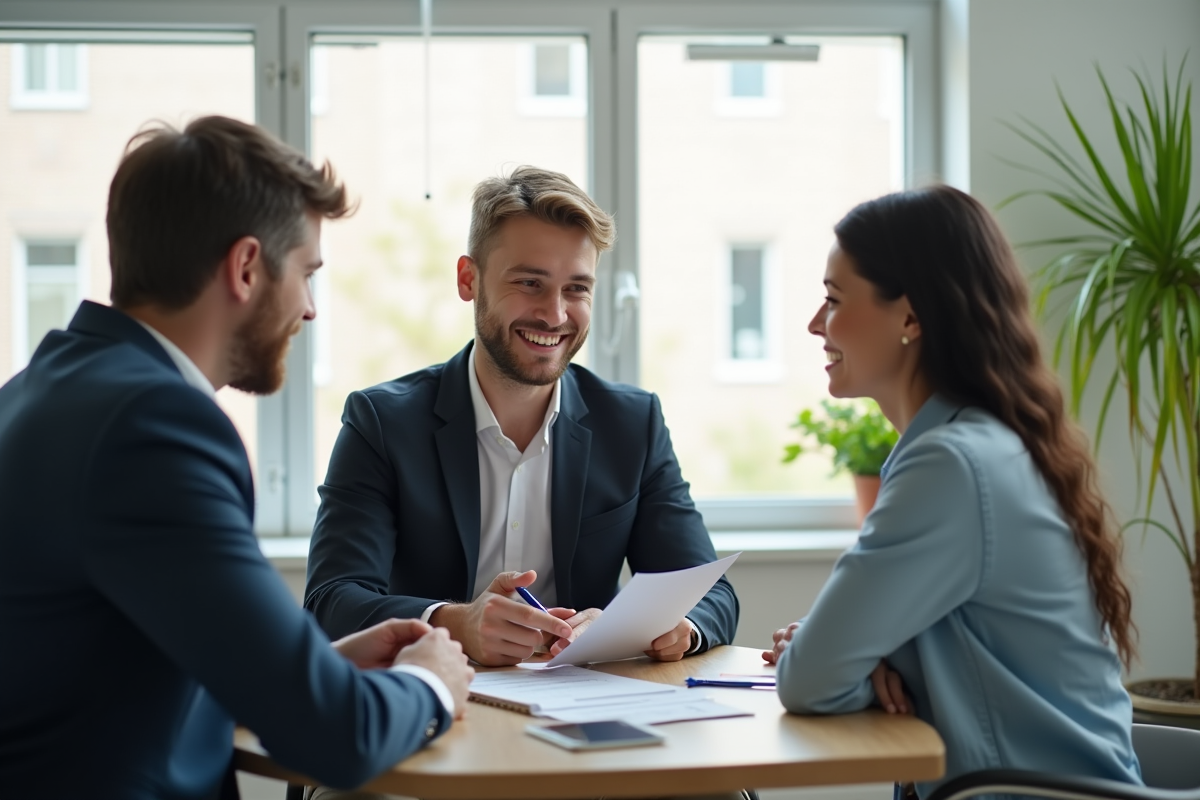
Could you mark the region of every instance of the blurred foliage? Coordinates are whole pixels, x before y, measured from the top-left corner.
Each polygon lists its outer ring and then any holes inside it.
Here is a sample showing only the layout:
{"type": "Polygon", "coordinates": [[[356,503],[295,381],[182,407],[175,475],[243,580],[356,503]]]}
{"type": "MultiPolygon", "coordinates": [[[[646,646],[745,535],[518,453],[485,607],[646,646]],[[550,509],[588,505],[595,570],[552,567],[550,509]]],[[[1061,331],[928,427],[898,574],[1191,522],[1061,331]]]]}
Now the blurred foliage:
{"type": "MultiPolygon", "coordinates": [[[[826,400],[821,402],[825,418],[820,418],[810,409],[803,410],[791,427],[801,429],[806,439],[815,439],[818,446],[832,449],[834,473],[847,471],[855,475],[877,475],[898,439],[898,434],[873,401],[866,400],[852,403],[836,404],[826,400]]],[[[806,445],[802,442],[785,445],[784,463],[789,463],[806,451],[806,445]]]]}

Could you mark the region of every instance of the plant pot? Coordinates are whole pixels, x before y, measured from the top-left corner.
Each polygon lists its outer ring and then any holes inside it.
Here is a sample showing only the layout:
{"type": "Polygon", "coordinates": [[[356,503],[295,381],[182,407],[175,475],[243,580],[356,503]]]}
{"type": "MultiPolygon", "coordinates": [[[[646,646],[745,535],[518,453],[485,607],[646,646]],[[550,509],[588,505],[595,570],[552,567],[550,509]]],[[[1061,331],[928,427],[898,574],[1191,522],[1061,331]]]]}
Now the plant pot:
{"type": "MultiPolygon", "coordinates": [[[[1200,702],[1181,702],[1163,699],[1138,693],[1138,686],[1152,682],[1151,680],[1134,682],[1127,685],[1133,707],[1133,721],[1137,723],[1162,725],[1200,730],[1200,702]]],[[[1154,682],[1166,681],[1191,686],[1194,682],[1190,679],[1175,678],[1173,679],[1153,679],[1154,682]]]]}
{"type": "Polygon", "coordinates": [[[881,484],[881,477],[877,475],[853,475],[855,489],[857,518],[860,529],[866,516],[874,506],[881,484]]]}

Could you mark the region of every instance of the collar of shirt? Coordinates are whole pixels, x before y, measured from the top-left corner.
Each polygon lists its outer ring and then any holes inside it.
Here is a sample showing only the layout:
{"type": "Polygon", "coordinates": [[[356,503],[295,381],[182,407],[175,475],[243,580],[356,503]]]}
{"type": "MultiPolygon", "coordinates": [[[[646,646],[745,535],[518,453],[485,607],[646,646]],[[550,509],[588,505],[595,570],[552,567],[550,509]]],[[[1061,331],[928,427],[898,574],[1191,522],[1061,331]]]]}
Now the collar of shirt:
{"type": "Polygon", "coordinates": [[[140,320],[135,320],[149,332],[164,349],[181,374],[186,383],[201,391],[210,397],[215,397],[215,390],[213,386],[202,372],[188,356],[174,343],[153,327],[140,320]]]}
{"type": "Polygon", "coordinates": [[[936,393],[929,397],[918,411],[884,463],[880,471],[881,478],[886,478],[891,466],[905,448],[927,431],[950,421],[963,406],[952,402],[948,399],[936,393]]]}
{"type": "MultiPolygon", "coordinates": [[[[492,428],[500,429],[499,424],[482,391],[477,376],[475,354],[477,347],[473,346],[469,354],[468,372],[469,388],[474,411],[477,434],[492,428]]],[[[561,401],[560,396],[561,378],[555,382],[551,398],[539,433],[545,446],[549,443],[549,432],[560,411],[561,401]]]]}

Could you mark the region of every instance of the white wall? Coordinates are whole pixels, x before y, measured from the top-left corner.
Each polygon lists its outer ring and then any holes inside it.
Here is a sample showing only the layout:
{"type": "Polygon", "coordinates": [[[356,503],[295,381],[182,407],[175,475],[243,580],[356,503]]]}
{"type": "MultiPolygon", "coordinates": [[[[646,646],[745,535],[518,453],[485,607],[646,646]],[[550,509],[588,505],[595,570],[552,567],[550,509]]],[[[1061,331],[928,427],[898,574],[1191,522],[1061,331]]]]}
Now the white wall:
{"type": "MultiPolygon", "coordinates": [[[[1187,76],[1200,79],[1200,3],[1190,0],[943,0],[943,51],[956,68],[943,84],[949,109],[944,121],[946,132],[966,138],[966,153],[961,139],[949,150],[946,177],[968,188],[990,207],[1032,184],[1033,178],[1006,165],[1001,159],[1035,163],[1033,151],[1000,123],[1026,116],[1059,137],[1070,133],[1056,96],[1053,84],[1057,81],[1087,131],[1107,131],[1107,114],[1093,64],[1098,64],[1119,96],[1131,99],[1136,88],[1127,68],[1144,65],[1160,75],[1164,56],[1172,73],[1190,48],[1187,76]],[[965,84],[970,104],[963,115],[961,89],[965,84]]],[[[1151,533],[1144,542],[1136,532],[1127,538],[1127,561],[1134,582],[1135,619],[1141,631],[1141,662],[1135,666],[1134,675],[1190,675],[1195,644],[1186,571],[1178,554],[1161,534],[1151,533]]],[[[1122,520],[1138,516],[1135,471],[1120,425],[1108,425],[1100,468],[1112,505],[1122,520]]],[[[1079,230],[1081,226],[1043,200],[1027,200],[998,211],[1010,240],[1022,242],[1079,230]]],[[[1039,266],[1038,253],[1022,255],[1027,267],[1039,266]]],[[[1116,144],[1105,138],[1105,152],[1114,153],[1116,144]]],[[[1119,419],[1125,408],[1115,406],[1110,415],[1119,419]]],[[[1094,425],[1094,408],[1084,424],[1094,425]]]]}

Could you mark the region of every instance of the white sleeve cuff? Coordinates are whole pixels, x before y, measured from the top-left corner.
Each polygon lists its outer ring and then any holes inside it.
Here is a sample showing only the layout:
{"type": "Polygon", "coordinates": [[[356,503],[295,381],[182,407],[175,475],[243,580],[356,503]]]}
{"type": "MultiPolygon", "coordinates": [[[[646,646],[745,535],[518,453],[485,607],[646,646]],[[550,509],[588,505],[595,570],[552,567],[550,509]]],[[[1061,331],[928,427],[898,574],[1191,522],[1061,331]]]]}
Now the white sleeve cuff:
{"type": "Polygon", "coordinates": [[[685,621],[688,623],[692,630],[696,635],[696,644],[687,651],[686,651],[685,655],[693,654],[700,651],[704,644],[704,638],[703,634],[695,623],[689,618],[685,617],[685,621]]]}
{"type": "Polygon", "coordinates": [[[420,618],[422,622],[429,624],[429,620],[432,614],[437,609],[450,603],[440,602],[439,603],[435,603],[427,607],[423,612],[420,618]]]}
{"type": "Polygon", "coordinates": [[[423,681],[435,692],[441,704],[446,710],[449,716],[453,717],[455,713],[455,703],[453,697],[445,683],[433,672],[423,667],[409,664],[401,664],[390,667],[391,671],[409,674],[423,681]]]}

